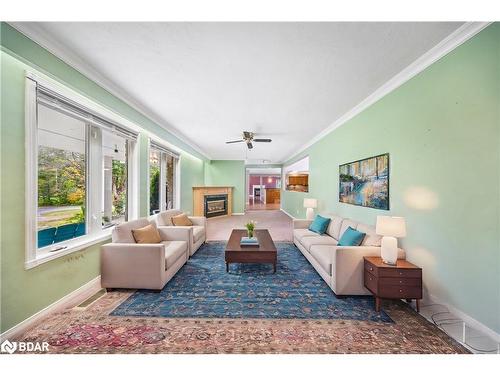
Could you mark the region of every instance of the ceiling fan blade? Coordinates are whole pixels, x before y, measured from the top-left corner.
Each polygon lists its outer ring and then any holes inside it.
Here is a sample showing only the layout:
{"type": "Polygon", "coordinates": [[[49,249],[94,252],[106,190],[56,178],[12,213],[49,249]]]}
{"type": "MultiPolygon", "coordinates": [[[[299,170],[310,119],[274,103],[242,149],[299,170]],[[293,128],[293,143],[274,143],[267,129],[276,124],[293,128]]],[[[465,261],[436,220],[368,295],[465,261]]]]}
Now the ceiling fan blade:
{"type": "Polygon", "coordinates": [[[247,146],[249,150],[250,148],[250,151],[253,147],[252,143],[251,142],[247,142],[247,146]]]}
{"type": "Polygon", "coordinates": [[[237,143],[244,142],[244,140],[236,140],[232,141],[226,141],[226,144],[237,143]]]}
{"type": "Polygon", "coordinates": [[[272,139],[253,139],[254,142],[272,142],[272,139]]]}

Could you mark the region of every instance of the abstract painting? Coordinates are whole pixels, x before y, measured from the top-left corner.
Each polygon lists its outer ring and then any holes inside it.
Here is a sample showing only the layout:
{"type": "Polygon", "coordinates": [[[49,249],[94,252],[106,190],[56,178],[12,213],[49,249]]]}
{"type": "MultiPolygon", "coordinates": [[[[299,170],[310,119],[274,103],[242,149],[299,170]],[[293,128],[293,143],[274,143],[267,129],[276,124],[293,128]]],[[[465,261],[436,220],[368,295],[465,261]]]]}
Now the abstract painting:
{"type": "Polygon", "coordinates": [[[384,154],[344,164],[339,166],[339,202],[368,207],[378,209],[389,210],[389,154],[384,154]]]}

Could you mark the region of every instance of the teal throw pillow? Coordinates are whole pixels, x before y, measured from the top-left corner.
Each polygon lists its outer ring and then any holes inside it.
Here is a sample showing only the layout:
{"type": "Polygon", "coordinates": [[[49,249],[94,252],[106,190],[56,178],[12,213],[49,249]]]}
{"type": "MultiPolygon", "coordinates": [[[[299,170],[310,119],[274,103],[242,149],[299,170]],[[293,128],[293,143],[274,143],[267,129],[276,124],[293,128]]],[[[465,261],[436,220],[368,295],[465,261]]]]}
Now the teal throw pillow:
{"type": "Polygon", "coordinates": [[[330,218],[325,218],[317,214],[314,220],[309,227],[309,231],[310,230],[319,234],[324,234],[326,231],[331,220],[330,218]]]}
{"type": "Polygon", "coordinates": [[[356,230],[349,226],[345,232],[343,234],[340,239],[338,243],[338,246],[359,246],[362,242],[366,234],[362,232],[356,230]]]}

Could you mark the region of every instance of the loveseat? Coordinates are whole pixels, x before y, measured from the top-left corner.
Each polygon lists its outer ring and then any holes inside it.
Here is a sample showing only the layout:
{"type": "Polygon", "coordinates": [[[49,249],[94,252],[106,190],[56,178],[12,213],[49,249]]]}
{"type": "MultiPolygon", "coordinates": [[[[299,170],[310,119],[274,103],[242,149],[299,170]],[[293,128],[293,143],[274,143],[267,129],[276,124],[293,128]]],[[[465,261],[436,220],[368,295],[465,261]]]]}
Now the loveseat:
{"type": "Polygon", "coordinates": [[[164,286],[188,260],[189,254],[189,242],[192,236],[191,229],[179,229],[173,230],[167,227],[158,228],[162,243],[142,244],[136,243],[131,230],[143,228],[150,224],[157,225],[145,218],[118,224],[112,231],[112,242],[101,246],[101,283],[104,288],[120,288],[161,290],[164,286]]]}
{"type": "Polygon", "coordinates": [[[175,230],[179,229],[182,230],[187,228],[192,230],[192,235],[188,244],[189,248],[189,256],[192,256],[201,246],[206,240],[206,218],[199,216],[188,216],[194,226],[174,226],[171,219],[174,216],[184,213],[180,210],[174,209],[170,209],[156,214],[153,218],[158,228],[165,227],[169,227],[170,230],[175,230]]]}
{"type": "MultiPolygon", "coordinates": [[[[380,256],[381,236],[377,235],[374,227],[335,215],[321,215],[331,219],[325,234],[321,235],[308,229],[313,220],[294,219],[293,224],[293,242],[325,281],[336,295],[366,295],[371,294],[364,286],[363,278],[364,256],[380,256]],[[366,234],[360,246],[337,246],[339,239],[349,227],[355,229],[366,234]]],[[[405,253],[399,248],[398,258],[405,259],[405,253]]]]}

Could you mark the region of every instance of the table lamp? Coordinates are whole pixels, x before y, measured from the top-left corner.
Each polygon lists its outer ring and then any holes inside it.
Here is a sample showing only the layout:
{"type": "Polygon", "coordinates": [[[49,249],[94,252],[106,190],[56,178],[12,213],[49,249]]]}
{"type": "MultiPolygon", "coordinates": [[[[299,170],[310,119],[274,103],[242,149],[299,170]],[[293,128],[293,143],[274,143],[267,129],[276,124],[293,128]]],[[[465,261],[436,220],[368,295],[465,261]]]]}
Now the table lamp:
{"type": "Polygon", "coordinates": [[[307,208],[306,213],[306,219],[309,220],[313,220],[314,216],[314,208],[318,207],[317,206],[317,199],[309,198],[304,198],[304,202],[303,204],[304,208],[307,208]]]}
{"type": "Polygon", "coordinates": [[[396,265],[398,254],[398,249],[397,238],[406,237],[406,228],[405,219],[402,217],[377,216],[376,227],[376,234],[383,236],[381,243],[381,256],[384,263],[392,265],[396,265]]]}

